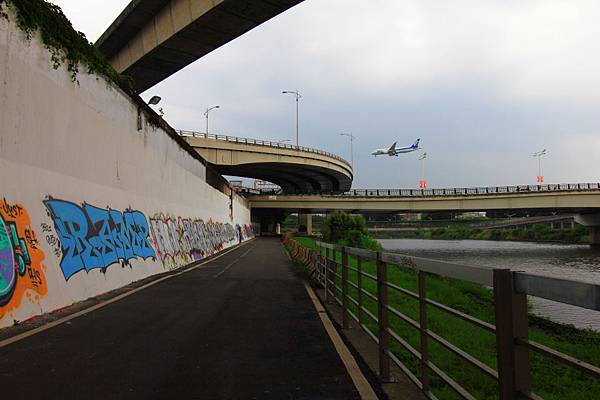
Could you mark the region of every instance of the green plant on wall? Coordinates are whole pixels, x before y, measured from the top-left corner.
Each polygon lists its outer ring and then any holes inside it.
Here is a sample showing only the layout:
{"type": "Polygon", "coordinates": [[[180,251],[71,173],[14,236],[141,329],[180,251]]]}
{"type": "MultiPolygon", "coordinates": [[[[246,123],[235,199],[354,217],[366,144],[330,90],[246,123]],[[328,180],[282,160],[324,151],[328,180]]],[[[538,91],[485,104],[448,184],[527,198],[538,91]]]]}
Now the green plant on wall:
{"type": "Polygon", "coordinates": [[[130,88],[130,79],[115,71],[99,50],[89,42],[83,33],[75,30],[71,23],[58,6],[43,0],[0,0],[0,17],[8,18],[7,7],[14,11],[19,28],[24,32],[29,40],[35,32],[39,31],[44,44],[51,54],[52,64],[55,69],[64,64],[71,76],[72,81],[76,82],[80,64],[86,65],[88,72],[101,75],[120,86],[130,88]]]}

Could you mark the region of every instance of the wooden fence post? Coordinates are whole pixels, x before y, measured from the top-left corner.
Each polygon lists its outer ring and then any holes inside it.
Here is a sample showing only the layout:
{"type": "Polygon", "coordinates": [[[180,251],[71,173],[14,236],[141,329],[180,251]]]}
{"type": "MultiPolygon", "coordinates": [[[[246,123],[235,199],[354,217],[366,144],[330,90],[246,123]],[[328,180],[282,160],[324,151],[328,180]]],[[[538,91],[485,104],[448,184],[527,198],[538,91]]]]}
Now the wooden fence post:
{"type": "Polygon", "coordinates": [[[495,269],[493,273],[496,326],[496,332],[499,384],[499,400],[512,400],[518,397],[518,393],[529,393],[531,389],[531,371],[529,353],[528,349],[517,344],[517,339],[528,339],[528,320],[526,295],[514,293],[513,273],[507,269],[495,269]]]}
{"type": "Polygon", "coordinates": [[[422,390],[426,393],[428,393],[430,389],[430,370],[428,364],[429,359],[428,344],[428,339],[427,331],[428,327],[427,320],[426,286],[426,273],[423,271],[419,271],[418,275],[419,289],[419,314],[420,336],[421,367],[421,376],[422,390]]]}
{"type": "Polygon", "coordinates": [[[390,340],[388,331],[389,325],[389,315],[387,307],[388,303],[387,276],[387,264],[381,260],[381,252],[377,252],[377,262],[378,316],[379,365],[379,378],[384,382],[391,382],[390,367],[390,358],[388,352],[390,348],[390,340]]]}
{"type": "Polygon", "coordinates": [[[356,255],[357,263],[357,278],[358,294],[357,298],[358,302],[358,311],[357,316],[359,325],[361,325],[362,318],[363,296],[362,289],[363,291],[362,276],[362,257],[356,255]]]}
{"type": "Polygon", "coordinates": [[[349,297],[348,288],[348,256],[347,252],[346,247],[342,247],[342,303],[342,329],[349,329],[349,315],[348,310],[349,304],[348,295],[349,297]]]}
{"type": "Polygon", "coordinates": [[[329,258],[330,250],[327,246],[325,249],[325,260],[324,271],[324,275],[325,283],[324,281],[325,293],[325,302],[327,302],[329,293],[328,295],[329,281],[328,282],[329,274],[329,265],[330,261],[329,258]]]}

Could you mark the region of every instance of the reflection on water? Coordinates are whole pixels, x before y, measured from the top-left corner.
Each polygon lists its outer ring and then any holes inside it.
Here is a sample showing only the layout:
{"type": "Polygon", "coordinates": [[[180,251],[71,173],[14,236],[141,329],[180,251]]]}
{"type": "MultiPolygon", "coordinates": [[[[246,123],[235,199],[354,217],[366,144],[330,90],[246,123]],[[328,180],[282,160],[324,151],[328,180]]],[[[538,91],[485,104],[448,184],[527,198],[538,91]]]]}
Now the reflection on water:
{"type": "MultiPolygon", "coordinates": [[[[600,250],[586,245],[568,245],[514,242],[506,242],[467,240],[458,240],[380,239],[379,241],[386,250],[412,255],[477,266],[484,266],[498,268],[509,268],[516,271],[524,271],[551,276],[600,284],[600,250]]],[[[559,322],[569,323],[577,326],[600,330],[600,312],[567,305],[543,299],[531,297],[535,313],[552,319],[559,322]]]]}

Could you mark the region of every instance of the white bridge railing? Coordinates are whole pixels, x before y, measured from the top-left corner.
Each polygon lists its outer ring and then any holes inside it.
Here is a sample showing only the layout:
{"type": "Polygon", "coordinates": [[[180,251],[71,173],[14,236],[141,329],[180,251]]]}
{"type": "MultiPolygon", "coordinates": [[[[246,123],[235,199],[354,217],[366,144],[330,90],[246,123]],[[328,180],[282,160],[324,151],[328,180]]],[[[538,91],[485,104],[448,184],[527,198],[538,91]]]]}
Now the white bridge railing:
{"type": "MultiPolygon", "coordinates": [[[[529,194],[539,192],[581,192],[586,191],[595,192],[600,191],[600,183],[571,183],[567,184],[525,185],[488,187],[423,189],[355,189],[341,193],[323,192],[314,192],[302,193],[298,195],[316,195],[344,197],[431,197],[458,196],[506,194],[529,194]]],[[[280,192],[269,190],[262,190],[260,194],[281,194],[280,192]]]]}
{"type": "Polygon", "coordinates": [[[342,162],[351,170],[352,170],[350,163],[341,157],[331,153],[317,149],[294,145],[276,141],[260,140],[226,135],[208,134],[199,132],[183,130],[178,130],[179,135],[185,137],[194,137],[215,140],[230,142],[263,146],[274,148],[287,149],[312,153],[332,158],[342,162]]]}

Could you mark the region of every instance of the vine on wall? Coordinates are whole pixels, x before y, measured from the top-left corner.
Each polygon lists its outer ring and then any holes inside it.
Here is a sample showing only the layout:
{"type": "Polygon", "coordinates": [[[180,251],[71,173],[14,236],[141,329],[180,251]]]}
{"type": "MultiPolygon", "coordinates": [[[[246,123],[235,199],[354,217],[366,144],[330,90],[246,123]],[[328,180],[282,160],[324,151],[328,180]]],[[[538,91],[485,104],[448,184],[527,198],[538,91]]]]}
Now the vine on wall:
{"type": "Polygon", "coordinates": [[[76,83],[80,63],[87,67],[88,72],[102,75],[119,86],[131,88],[130,79],[114,70],[110,64],[99,50],[87,40],[84,33],[76,31],[59,6],[53,4],[45,0],[0,0],[0,17],[9,18],[5,7],[9,7],[15,11],[17,24],[29,40],[35,32],[39,31],[43,42],[50,53],[54,69],[58,69],[60,65],[65,64],[72,80],[76,83]]]}

